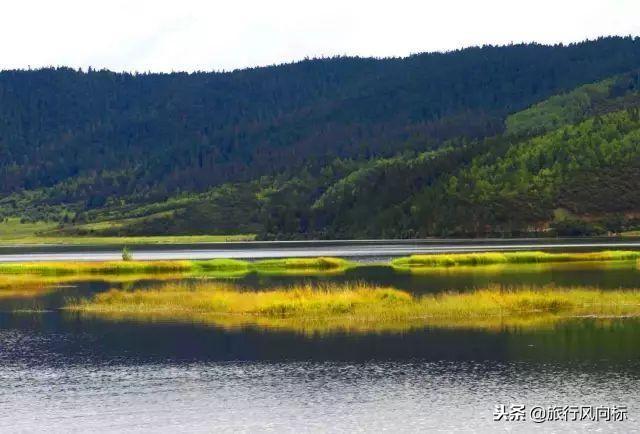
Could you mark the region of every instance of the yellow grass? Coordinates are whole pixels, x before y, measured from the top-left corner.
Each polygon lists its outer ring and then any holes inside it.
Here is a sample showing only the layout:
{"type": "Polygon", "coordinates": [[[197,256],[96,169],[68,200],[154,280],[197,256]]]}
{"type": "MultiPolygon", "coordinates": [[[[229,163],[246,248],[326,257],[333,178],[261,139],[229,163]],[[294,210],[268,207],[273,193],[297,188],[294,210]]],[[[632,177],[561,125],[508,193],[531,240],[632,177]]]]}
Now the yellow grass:
{"type": "Polygon", "coordinates": [[[632,260],[640,258],[640,252],[632,251],[573,252],[561,253],[550,253],[538,251],[523,251],[521,252],[493,252],[471,253],[414,255],[393,260],[392,265],[399,269],[407,269],[437,267],[466,266],[503,264],[522,264],[564,262],[597,261],[613,261],[632,260]]]}
{"type": "Polygon", "coordinates": [[[0,300],[7,299],[30,299],[43,296],[55,292],[61,288],[54,286],[32,285],[26,287],[19,286],[8,288],[0,289],[0,300]]]}
{"type": "Polygon", "coordinates": [[[91,299],[77,300],[69,304],[68,310],[112,320],[122,319],[188,321],[206,322],[225,327],[246,325],[281,328],[307,334],[341,331],[362,332],[401,331],[416,327],[464,327],[490,329],[499,329],[505,327],[538,327],[576,316],[640,316],[640,290],[622,291],[603,291],[586,288],[572,288],[568,289],[548,288],[541,290],[526,288],[504,290],[494,287],[466,293],[448,293],[415,297],[406,292],[391,288],[373,287],[362,284],[325,285],[321,286],[303,285],[278,290],[260,291],[243,291],[226,284],[204,283],[199,285],[170,284],[151,290],[126,291],[115,289],[97,295],[91,299]]]}
{"type": "Polygon", "coordinates": [[[191,271],[193,267],[191,261],[108,261],[106,262],[41,262],[19,263],[0,263],[0,274],[16,275],[20,274],[43,275],[98,274],[128,274],[182,272],[186,272],[191,271]]]}
{"type": "Polygon", "coordinates": [[[181,273],[169,273],[139,274],[135,273],[127,274],[108,274],[93,273],[89,274],[42,275],[30,274],[14,274],[0,275],[0,291],[9,289],[54,287],[61,285],[72,285],[79,282],[96,281],[105,282],[109,284],[134,283],[145,280],[161,281],[174,280],[185,278],[185,275],[181,273]]]}
{"type": "Polygon", "coordinates": [[[16,263],[0,263],[0,275],[25,275],[56,276],[78,274],[119,274],[196,273],[219,275],[233,274],[237,275],[254,271],[261,273],[279,274],[317,272],[342,271],[351,265],[348,261],[337,258],[321,258],[299,258],[279,259],[251,262],[225,258],[208,260],[134,261],[80,262],[38,262],[16,263]]]}
{"type": "MultiPolygon", "coordinates": [[[[300,274],[336,274],[362,265],[339,258],[325,257],[316,258],[290,258],[261,260],[253,262],[230,259],[149,261],[59,262],[0,263],[0,275],[49,275],[54,276],[76,274],[144,274],[170,273],[203,274],[223,277],[227,275],[237,276],[252,272],[281,275],[300,274]]],[[[628,251],[604,251],[606,252],[571,253],[518,252],[416,255],[390,261],[395,270],[421,271],[447,267],[474,267],[480,265],[488,266],[582,262],[594,262],[611,263],[640,258],[640,252],[628,251]]],[[[385,264],[374,264],[379,267],[385,264]]]]}
{"type": "Polygon", "coordinates": [[[341,258],[325,257],[318,257],[316,258],[295,258],[273,259],[256,261],[253,265],[255,269],[285,268],[286,269],[314,268],[323,269],[339,268],[348,266],[349,262],[341,258]]]}
{"type": "Polygon", "coordinates": [[[316,258],[289,258],[262,260],[251,263],[250,266],[252,270],[262,274],[294,275],[316,274],[320,272],[323,274],[328,274],[344,272],[346,270],[357,266],[358,265],[344,259],[331,257],[318,257],[316,258]]]}

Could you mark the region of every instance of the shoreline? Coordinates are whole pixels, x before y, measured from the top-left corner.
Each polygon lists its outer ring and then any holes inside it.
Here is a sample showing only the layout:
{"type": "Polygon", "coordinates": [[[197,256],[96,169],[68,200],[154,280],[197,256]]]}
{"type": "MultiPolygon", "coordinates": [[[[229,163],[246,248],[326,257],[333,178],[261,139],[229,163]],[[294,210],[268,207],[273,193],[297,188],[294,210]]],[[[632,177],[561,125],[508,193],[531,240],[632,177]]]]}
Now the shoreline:
{"type": "MultiPolygon", "coordinates": [[[[308,239],[278,240],[257,240],[255,234],[225,235],[176,235],[142,236],[72,236],[68,237],[34,236],[23,238],[0,237],[0,248],[23,247],[78,247],[101,246],[105,247],[131,245],[169,246],[199,244],[205,245],[209,244],[220,245],[244,243],[254,245],[290,244],[294,245],[305,244],[367,244],[435,244],[444,243],[457,244],[472,243],[481,244],[486,243],[537,242],[542,246],[563,241],[572,245],[580,245],[581,240],[594,242],[601,241],[605,242],[618,241],[625,243],[636,241],[640,242],[640,230],[633,233],[610,236],[566,237],[491,237],[475,238],[463,237],[459,238],[433,237],[409,239],[382,238],[376,239],[308,239]]],[[[592,245],[595,243],[586,243],[592,245]]]]}
{"type": "Polygon", "coordinates": [[[338,257],[323,256],[317,257],[298,257],[263,259],[253,261],[228,258],[221,258],[206,260],[172,260],[152,261],[136,260],[104,261],[51,261],[0,262],[0,275],[38,275],[47,276],[85,274],[149,274],[172,273],[185,274],[192,273],[210,274],[235,272],[256,272],[266,274],[302,274],[311,272],[330,273],[343,272],[350,269],[381,266],[390,267],[399,272],[418,273],[425,270],[444,269],[454,269],[462,267],[477,267],[495,265],[510,265],[597,262],[607,263],[640,260],[640,251],[611,251],[551,253],[539,251],[522,251],[518,252],[496,252],[437,254],[422,254],[398,257],[387,261],[368,262],[359,262],[338,257]]]}
{"type": "Polygon", "coordinates": [[[337,257],[358,261],[385,260],[416,255],[439,254],[471,254],[485,252],[515,252],[544,251],[554,253],[561,251],[577,253],[592,251],[623,250],[640,250],[640,240],[634,241],[617,240],[613,241],[606,241],[599,239],[582,238],[578,239],[558,239],[536,242],[529,242],[524,239],[505,240],[485,239],[470,243],[465,240],[450,240],[434,239],[417,241],[413,240],[373,241],[369,240],[304,242],[298,241],[242,241],[211,243],[114,245],[90,246],[76,245],[0,246],[0,263],[63,262],[95,262],[120,261],[122,249],[126,247],[130,250],[135,260],[146,261],[234,259],[251,261],[269,259],[337,257]]]}

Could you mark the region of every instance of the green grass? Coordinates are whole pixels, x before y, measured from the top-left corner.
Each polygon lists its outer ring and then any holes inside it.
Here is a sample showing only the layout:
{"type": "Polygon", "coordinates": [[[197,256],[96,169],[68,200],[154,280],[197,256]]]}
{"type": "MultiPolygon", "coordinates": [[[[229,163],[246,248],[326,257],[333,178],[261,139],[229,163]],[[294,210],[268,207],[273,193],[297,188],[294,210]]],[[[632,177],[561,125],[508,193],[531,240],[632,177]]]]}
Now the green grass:
{"type": "Polygon", "coordinates": [[[640,252],[630,251],[611,251],[593,252],[551,253],[536,251],[524,251],[522,252],[494,252],[476,253],[442,254],[415,255],[392,260],[392,265],[399,269],[408,269],[436,267],[467,266],[503,264],[521,264],[589,261],[611,261],[632,260],[640,258],[640,252]]]}
{"type": "Polygon", "coordinates": [[[159,244],[183,244],[224,242],[251,241],[255,239],[255,235],[251,234],[244,235],[196,235],[174,236],[138,236],[116,237],[82,236],[41,236],[35,235],[19,237],[8,236],[0,239],[0,244],[5,245],[71,245],[113,245],[117,246],[124,245],[159,244]]]}
{"type": "Polygon", "coordinates": [[[73,225],[71,228],[74,231],[96,231],[96,232],[126,227],[126,226],[137,223],[145,223],[159,218],[172,216],[175,212],[171,210],[169,211],[164,211],[146,215],[144,217],[126,218],[115,218],[94,222],[73,225]]]}
{"type": "Polygon", "coordinates": [[[218,259],[214,259],[203,261],[191,261],[192,266],[194,271],[201,271],[205,272],[214,271],[249,271],[250,267],[250,262],[240,260],[223,258],[218,259]]]}
{"type": "Polygon", "coordinates": [[[38,233],[54,229],[56,225],[52,223],[39,222],[35,223],[20,223],[19,219],[15,218],[11,218],[3,222],[0,222],[0,243],[11,243],[18,242],[25,239],[34,239],[38,233]]]}
{"type": "MultiPolygon", "coordinates": [[[[231,235],[214,235],[156,236],[128,236],[124,237],[114,236],[74,236],[57,233],[57,225],[53,223],[38,222],[34,223],[20,223],[18,219],[12,218],[0,223],[0,245],[18,245],[22,244],[33,245],[53,244],[62,245],[128,245],[151,244],[178,244],[247,241],[255,240],[255,234],[231,235]]],[[[92,224],[96,227],[110,227],[111,221],[92,224]]]]}
{"type": "Polygon", "coordinates": [[[345,330],[369,332],[374,331],[396,331],[416,327],[460,327],[500,329],[505,326],[526,327],[537,327],[573,317],[607,317],[640,316],[640,290],[604,291],[581,287],[565,289],[547,288],[542,290],[527,288],[505,290],[493,287],[466,293],[446,293],[434,295],[414,296],[406,292],[391,288],[368,286],[364,284],[299,285],[289,288],[264,291],[249,291],[215,283],[206,283],[193,286],[182,284],[168,284],[157,289],[129,291],[114,289],[88,299],[74,300],[66,306],[67,310],[114,320],[127,319],[149,320],[202,321],[222,326],[235,327],[244,325],[283,328],[308,334],[345,330]]]}

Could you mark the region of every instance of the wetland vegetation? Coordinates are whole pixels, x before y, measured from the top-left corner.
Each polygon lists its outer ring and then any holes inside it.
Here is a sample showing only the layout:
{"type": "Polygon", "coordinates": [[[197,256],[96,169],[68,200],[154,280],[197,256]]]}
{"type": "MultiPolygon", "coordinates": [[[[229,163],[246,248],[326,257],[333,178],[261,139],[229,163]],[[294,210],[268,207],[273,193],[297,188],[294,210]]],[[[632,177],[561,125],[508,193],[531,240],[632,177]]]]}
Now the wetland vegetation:
{"type": "Polygon", "coordinates": [[[151,275],[171,273],[188,274],[226,275],[230,273],[243,273],[254,272],[276,274],[303,274],[307,272],[331,272],[342,271],[357,265],[344,259],[319,257],[317,258],[292,258],[261,260],[254,262],[223,258],[206,260],[137,261],[133,260],[92,262],[67,261],[63,262],[50,262],[0,263],[0,275],[27,275],[50,276],[79,275],[99,275],[147,274],[151,275]]]}
{"type": "Polygon", "coordinates": [[[163,321],[183,323],[197,322],[228,328],[247,326],[282,329],[305,334],[344,332],[400,332],[415,328],[433,327],[501,330],[506,327],[533,328],[547,327],[574,317],[615,318],[640,316],[640,285],[632,284],[623,289],[619,287],[598,288],[583,280],[558,285],[541,279],[539,284],[524,284],[521,273],[545,273],[546,267],[582,267],[600,269],[602,273],[615,273],[619,264],[624,267],[624,273],[635,273],[640,252],[630,251],[576,252],[551,253],[529,251],[418,255],[372,264],[331,257],[274,259],[251,261],[228,259],[169,261],[147,261],[4,263],[0,267],[0,298],[21,299],[49,294],[57,287],[61,289],[88,281],[101,281],[100,291],[84,294],[75,292],[59,306],[69,315],[112,321],[163,321]],[[417,291],[396,285],[403,279],[417,279],[432,283],[417,291]],[[491,279],[476,277],[485,269],[491,272],[491,279]],[[516,279],[507,277],[498,285],[498,276],[516,273],[516,279]],[[456,281],[473,283],[472,287],[456,285],[456,281]],[[369,276],[371,280],[361,280],[360,276],[369,276]],[[440,271],[446,275],[431,276],[440,271]],[[450,283],[443,287],[443,278],[450,283]]]}
{"type": "Polygon", "coordinates": [[[74,261],[56,262],[0,263],[0,275],[60,275],[83,274],[143,274],[182,273],[187,274],[200,273],[217,274],[251,272],[270,274],[304,274],[308,272],[327,273],[335,273],[362,266],[391,266],[400,271],[418,271],[431,268],[461,266],[475,266],[509,264],[526,264],[568,262],[608,262],[640,259],[640,252],[625,251],[548,253],[537,251],[524,251],[522,252],[494,252],[416,255],[373,264],[356,262],[345,259],[332,257],[300,258],[284,258],[249,261],[222,258],[206,260],[137,261],[130,258],[135,255],[129,252],[125,261],[85,262],[74,261]]]}
{"type": "Polygon", "coordinates": [[[341,331],[377,332],[405,330],[416,327],[440,327],[498,329],[505,327],[539,327],[576,317],[635,317],[640,315],[640,290],[619,290],[605,291],[584,287],[559,288],[555,287],[540,288],[522,287],[506,289],[493,286],[468,292],[447,292],[419,296],[389,287],[372,286],[361,283],[313,285],[302,284],[286,288],[260,291],[243,290],[228,284],[206,282],[193,285],[169,283],[153,289],[131,291],[114,289],[98,294],[91,298],[71,301],[65,308],[70,311],[111,320],[162,320],[210,323],[225,327],[235,327],[245,325],[280,328],[306,333],[317,333],[341,331]]]}
{"type": "Polygon", "coordinates": [[[415,255],[395,259],[391,261],[393,266],[399,268],[420,268],[481,265],[508,264],[526,264],[564,262],[597,261],[603,262],[612,261],[631,260],[640,258],[640,252],[632,251],[573,252],[552,253],[537,251],[523,251],[519,252],[494,252],[447,254],[425,254],[415,255]]]}

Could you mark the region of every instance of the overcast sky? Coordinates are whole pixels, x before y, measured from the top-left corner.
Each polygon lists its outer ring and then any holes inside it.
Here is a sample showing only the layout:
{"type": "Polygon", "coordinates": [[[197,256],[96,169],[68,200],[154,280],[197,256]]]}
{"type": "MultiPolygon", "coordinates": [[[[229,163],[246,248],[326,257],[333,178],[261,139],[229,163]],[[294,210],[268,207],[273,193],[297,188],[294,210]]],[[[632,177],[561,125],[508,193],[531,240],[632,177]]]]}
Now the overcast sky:
{"type": "Polygon", "coordinates": [[[335,0],[230,0],[226,1],[178,0],[168,2],[139,0],[5,0],[0,10],[0,69],[21,68],[60,65],[134,71],[223,70],[293,61],[309,57],[344,54],[366,56],[404,56],[416,52],[448,50],[473,45],[534,41],[548,43],[577,41],[604,35],[640,35],[640,0],[389,0],[385,1],[335,0]]]}

